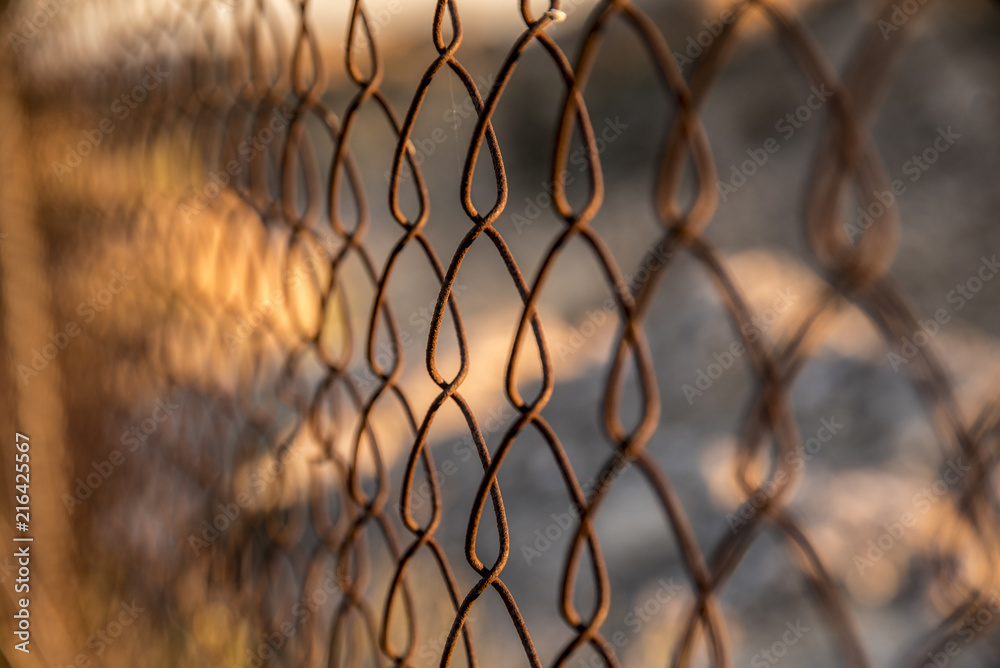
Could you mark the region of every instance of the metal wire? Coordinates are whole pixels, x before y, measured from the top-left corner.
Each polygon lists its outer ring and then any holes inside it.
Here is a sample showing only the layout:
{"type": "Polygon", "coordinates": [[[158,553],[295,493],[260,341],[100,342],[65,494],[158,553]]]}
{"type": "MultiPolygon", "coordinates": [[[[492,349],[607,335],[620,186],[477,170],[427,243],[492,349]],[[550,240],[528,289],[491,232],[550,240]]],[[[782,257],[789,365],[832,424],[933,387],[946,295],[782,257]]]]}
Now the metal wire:
{"type": "MultiPolygon", "coordinates": [[[[310,1],[260,0],[234,5],[225,23],[215,0],[194,7],[169,4],[154,33],[123,47],[125,68],[108,79],[111,91],[145,66],[150,45],[173,44],[175,75],[147,104],[152,111],[128,136],[151,156],[166,137],[189,162],[176,167],[206,202],[174,201],[164,210],[159,194],[141,193],[125,213],[162,276],[148,279],[168,305],[142,322],[152,370],[166,376],[167,395],[190,394],[178,426],[159,436],[158,463],[192,481],[193,518],[210,517],[246,489],[238,473],[272,459],[280,471],[265,503],[247,510],[243,524],[195,554],[203,602],[222,600],[255,628],[248,647],[291,622],[296,637],[268,659],[273,665],[412,666],[431,659],[438,665],[492,665],[478,650],[470,623],[490,589],[500,598],[528,665],[543,666],[535,638],[503,574],[513,548],[500,480],[507,457],[530,435],[540,439],[560,475],[551,481],[580,512],[560,580],[557,613],[572,634],[546,665],[573,666],[591,651],[608,668],[623,665],[604,629],[611,609],[612,581],[595,526],[603,505],[627,466],[646,480],[679,548],[691,594],[668,665],[691,666],[703,650],[712,666],[734,665],[721,593],[763,532],[776,534],[815,596],[844,666],[875,666],[841,585],[788,501],[802,473],[787,462],[804,451],[789,393],[811,356],[850,304],[862,308],[891,347],[920,327],[918,316],[888,275],[901,223],[892,205],[857,240],[849,241],[842,226],[852,193],[865,208],[891,186],[870,133],[902,49],[923,14],[912,17],[890,41],[882,38],[878,21],[892,21],[893,2],[881,3],[841,77],[796,12],[775,0],[738,1],[728,22],[685,78],[659,25],[630,0],[603,0],[589,17],[574,61],[546,31],[566,16],[557,0],[542,14],[521,0],[522,29],[485,90],[459,59],[464,37],[459,0],[438,0],[429,26],[436,55],[419,77],[406,112],[396,111],[383,89],[386,64],[366,2],[352,0],[343,61],[353,92],[341,111],[332,108],[325,36],[315,32],[310,1]],[[832,91],[829,123],[814,161],[801,224],[827,285],[821,299],[800,313],[785,340],[748,337],[753,312],[723,253],[704,235],[718,204],[716,164],[699,114],[752,14],[762,16],[805,82],[832,91]],[[745,499],[763,498],[757,514],[704,550],[670,474],[651,454],[663,406],[646,324],[667,273],[686,254],[709,274],[755,373],[754,394],[742,423],[733,467],[745,499]],[[661,119],[665,141],[653,194],[660,229],[645,258],[651,277],[634,288],[594,223],[605,204],[605,180],[586,88],[610,30],[621,25],[642,46],[675,113],[661,119]],[[539,304],[570,243],[586,247],[613,297],[619,324],[603,390],[601,422],[610,451],[595,472],[575,469],[568,445],[544,415],[558,380],[539,304]],[[526,276],[497,223],[508,205],[508,176],[493,120],[501,105],[515,105],[507,89],[528,49],[540,49],[559,75],[563,99],[549,171],[554,212],[562,223],[532,278],[526,276]],[[521,304],[505,370],[504,393],[516,416],[493,449],[464,388],[472,367],[469,337],[456,292],[473,247],[488,246],[502,262],[521,304]],[[459,201],[469,224],[451,250],[431,242],[431,194],[413,141],[430,89],[441,78],[459,82],[476,115],[461,171],[459,201]],[[389,293],[405,276],[403,256],[424,261],[439,286],[426,342],[426,371],[437,392],[424,412],[403,388],[403,357],[407,345],[389,293]],[[481,467],[471,508],[447,507],[430,443],[433,424],[451,406],[462,415],[481,467]],[[368,149],[360,119],[375,115],[388,124],[394,146],[387,194],[365,177],[356,157],[368,149]],[[434,577],[446,595],[451,623],[443,643],[432,643],[416,599],[434,577]],[[406,434],[401,481],[395,486],[380,414],[399,410],[406,434]],[[585,198],[569,197],[565,171],[575,142],[582,142],[587,175],[585,198]],[[290,613],[334,571],[337,591],[308,618],[290,613]],[[451,562],[441,527],[466,521],[463,564],[451,562]],[[255,310],[260,316],[247,345],[223,345],[255,310]],[[396,223],[394,237],[385,256],[373,251],[370,232],[396,223]],[[492,168],[492,202],[474,184],[482,160],[492,168]],[[369,201],[387,196],[391,221],[373,218],[369,201]],[[248,137],[262,145],[250,159],[239,147],[248,137]],[[418,489],[428,489],[429,512],[422,512],[418,489]],[[221,44],[232,43],[230,58],[214,57],[221,44]],[[521,372],[537,362],[539,384],[521,372]],[[359,359],[373,384],[358,382],[359,359]],[[693,198],[682,193],[687,178],[696,184],[693,198]],[[239,360],[219,371],[216,357],[239,360]]],[[[995,583],[969,580],[953,567],[953,553],[967,550],[998,564],[996,497],[989,478],[996,465],[1000,402],[989,400],[971,421],[963,415],[933,343],[919,348],[907,368],[946,456],[963,455],[974,468],[953,492],[964,525],[944,536],[936,574],[951,611],[913,648],[899,648],[900,665],[919,666],[956,636],[965,615],[982,607],[995,583]]],[[[174,538],[185,546],[190,525],[178,521],[174,538]]],[[[181,596],[163,606],[184,618],[181,596]]],[[[163,580],[193,571],[174,563],[163,580]]]]}

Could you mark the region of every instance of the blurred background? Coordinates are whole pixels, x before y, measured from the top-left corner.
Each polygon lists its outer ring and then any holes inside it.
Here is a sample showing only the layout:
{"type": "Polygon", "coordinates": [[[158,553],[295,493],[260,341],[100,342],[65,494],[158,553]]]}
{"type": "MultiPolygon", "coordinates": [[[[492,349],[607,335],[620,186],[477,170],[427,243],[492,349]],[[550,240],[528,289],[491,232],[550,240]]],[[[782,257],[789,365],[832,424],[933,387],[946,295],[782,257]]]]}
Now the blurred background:
{"type": "MultiPolygon", "coordinates": [[[[2,542],[14,546],[14,432],[31,436],[31,654],[5,634],[0,660],[11,666],[648,666],[996,666],[1000,660],[996,485],[1000,312],[1000,190],[1000,11],[987,0],[876,2],[856,0],[561,2],[389,0],[0,0],[0,280],[2,284],[2,542]],[[488,98],[497,151],[492,157],[478,98],[488,98]],[[577,124],[569,80],[575,80],[587,121],[577,124]],[[496,496],[483,474],[497,457],[496,496]]],[[[4,629],[16,610],[14,548],[0,553],[4,629]]]]}

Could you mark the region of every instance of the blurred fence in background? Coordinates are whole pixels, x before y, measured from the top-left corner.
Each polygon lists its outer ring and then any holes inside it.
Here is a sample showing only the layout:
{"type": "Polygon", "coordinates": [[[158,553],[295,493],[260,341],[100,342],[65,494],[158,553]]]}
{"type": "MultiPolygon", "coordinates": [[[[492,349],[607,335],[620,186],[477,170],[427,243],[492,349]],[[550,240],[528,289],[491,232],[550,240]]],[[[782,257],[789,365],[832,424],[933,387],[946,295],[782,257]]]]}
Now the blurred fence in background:
{"type": "MultiPolygon", "coordinates": [[[[900,185],[871,135],[911,37],[935,2],[885,2],[841,32],[835,64],[801,15],[812,8],[771,0],[705,6],[690,39],[667,42],[664,9],[631,2],[500,2],[507,14],[460,0],[424,4],[258,0],[131,2],[56,0],[7,6],[0,109],[3,119],[0,251],[4,279],[5,440],[15,427],[36,441],[37,577],[44,592],[30,658],[2,647],[12,665],[432,666],[809,665],[946,665],[995,665],[998,562],[996,478],[1000,408],[993,378],[964,401],[940,352],[948,309],[922,313],[890,274],[901,232],[900,185]],[[806,371],[829,345],[842,345],[845,320],[879,352],[873,365],[905,374],[888,394],[916,391],[933,447],[922,498],[885,478],[877,494],[904,497],[905,514],[878,515],[858,485],[827,485],[819,503],[849,509],[851,529],[834,531],[792,502],[810,471],[850,410],[817,427],[798,411],[806,371]],[[785,136],[736,147],[733,166],[717,162],[702,115],[744,38],[782,50],[794,103],[774,127],[785,136]],[[753,286],[774,258],[749,255],[751,284],[706,232],[720,205],[746,188],[789,201],[806,274],[783,273],[784,302],[753,286]],[[785,183],[758,175],[811,116],[815,143],[785,183]],[[734,336],[695,375],[662,366],[666,358],[685,359],[706,330],[734,336]],[[708,405],[700,420],[733,427],[726,446],[679,437],[670,425],[708,405]],[[662,294],[683,270],[682,296],[716,311],[706,327],[664,325],[683,313],[662,294]],[[885,612],[866,632],[860,600],[885,612]],[[543,81],[537,98],[515,83],[523,76],[543,81]],[[738,385],[739,395],[703,396],[722,382],[738,385]],[[776,580],[800,583],[786,591],[752,585],[776,580]],[[474,35],[465,34],[463,12],[476,17],[474,35]]],[[[838,451],[876,452],[881,437],[857,432],[835,445],[838,451]]],[[[931,138],[935,160],[956,142],[950,126],[931,138]]],[[[722,99],[735,112],[755,105],[754,92],[722,99]]],[[[983,29],[996,40],[997,14],[982,3],[983,29]]],[[[767,87],[773,74],[745,72],[736,74],[767,87]]],[[[856,468],[879,475],[881,465],[858,456],[856,468]]],[[[983,247],[982,288],[993,252],[983,247]]]]}

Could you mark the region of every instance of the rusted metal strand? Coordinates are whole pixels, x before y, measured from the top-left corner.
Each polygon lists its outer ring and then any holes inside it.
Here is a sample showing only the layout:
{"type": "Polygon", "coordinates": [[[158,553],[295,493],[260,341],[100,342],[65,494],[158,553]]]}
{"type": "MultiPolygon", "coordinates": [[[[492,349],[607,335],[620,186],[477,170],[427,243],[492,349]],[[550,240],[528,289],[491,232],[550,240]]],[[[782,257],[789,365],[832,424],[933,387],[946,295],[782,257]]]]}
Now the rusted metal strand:
{"type": "MultiPolygon", "coordinates": [[[[791,388],[834,324],[854,305],[864,312],[890,346],[920,328],[918,316],[888,275],[902,222],[892,206],[853,243],[843,234],[844,206],[852,189],[862,206],[888,187],[888,176],[870,132],[915,16],[887,41],[876,28],[895,8],[888,0],[872,18],[841,77],[795,11],[774,0],[735,1],[729,21],[685,79],[661,27],[631,0],[600,0],[579,35],[579,52],[572,59],[548,31],[565,16],[558,0],[537,16],[529,0],[516,2],[524,26],[505,54],[489,90],[481,90],[460,57],[466,36],[459,9],[472,0],[438,0],[426,23],[436,53],[415,83],[408,107],[400,114],[383,88],[388,69],[366,1],[351,0],[342,56],[349,98],[342,110],[332,108],[327,36],[312,26],[313,0],[248,0],[231,10],[235,45],[228,62],[212,51],[224,39],[215,0],[165,12],[156,30],[123,48],[123,59],[139,62],[146,46],[187,33],[198,44],[188,72],[169,84],[154,114],[133,135],[151,154],[163,136],[177,140],[195,166],[192,181],[241,158],[239,143],[266,130],[275,112],[288,119],[209,208],[236,230],[282,240],[274,256],[248,257],[245,293],[223,303],[196,287],[175,298],[172,327],[195,340],[216,340],[249,306],[259,273],[289,274],[307,260],[304,281],[281,286],[288,323],[263,322],[232,380],[233,394],[220,389],[199,394],[221,416],[213,428],[233,435],[224,448],[202,433],[203,452],[184,447],[185,437],[161,446],[164,461],[203,491],[206,512],[237,493],[233,470],[263,453],[286,465],[301,441],[315,443],[304,483],[281,479],[274,497],[298,495],[295,501],[263,512],[223,540],[205,572],[206,591],[231,580],[244,615],[264,632],[276,632],[295,603],[310,595],[328,569],[336,574],[336,591],[324,614],[295,620],[296,638],[272,660],[273,665],[412,666],[425,664],[491,666],[478,639],[513,629],[527,665],[571,666],[594,654],[608,668],[623,665],[606,633],[615,590],[596,525],[625,465],[635,467],[673,539],[691,592],[664,664],[687,667],[703,649],[713,667],[734,664],[721,595],[751,548],[766,531],[779,537],[792,565],[810,589],[844,666],[874,665],[842,587],[789,500],[802,473],[787,463],[802,451],[791,388]],[[826,286],[780,341],[746,336],[753,311],[725,256],[705,235],[718,206],[717,171],[701,111],[752,14],[757,14],[806,82],[833,91],[825,135],[816,155],[800,225],[826,286]],[[710,546],[701,545],[670,471],[655,454],[671,446],[658,436],[664,404],[647,322],[675,259],[683,252],[705,271],[755,374],[731,463],[742,496],[765,499],[757,514],[710,546]],[[620,26],[628,30],[655,73],[656,86],[676,111],[657,121],[662,151],[650,201],[659,226],[645,258],[667,257],[635,288],[594,223],[607,215],[604,193],[614,175],[604,173],[588,101],[588,81],[603,61],[606,36],[620,26]],[[584,246],[613,298],[619,325],[609,356],[599,417],[608,451],[594,472],[575,470],[570,454],[584,445],[566,439],[545,412],[559,381],[539,307],[569,245],[584,246]],[[513,547],[501,482],[506,461],[528,440],[538,442],[558,472],[551,481],[579,511],[550,615],[568,628],[567,638],[552,656],[542,656],[505,572],[513,547]],[[512,101],[510,87],[528,50],[540,51],[562,96],[549,165],[554,213],[560,224],[532,275],[526,275],[499,222],[509,196],[508,173],[494,119],[512,101]],[[456,288],[461,274],[478,271],[468,254],[480,245],[497,254],[520,303],[503,379],[504,396],[516,415],[492,451],[466,386],[474,362],[456,288]],[[427,229],[435,223],[428,183],[412,140],[434,82],[457,80],[476,117],[456,187],[467,224],[448,248],[434,247],[427,229]],[[422,359],[435,392],[425,411],[404,389],[404,342],[392,289],[404,281],[403,256],[424,262],[438,289],[422,359]],[[469,507],[448,506],[430,446],[434,421],[453,406],[462,417],[478,458],[466,474],[475,492],[469,507]],[[393,139],[387,183],[367,181],[359,123],[364,115],[379,116],[393,139]],[[401,481],[395,487],[379,414],[398,410],[405,428],[401,481]],[[419,603],[426,590],[443,591],[449,624],[441,642],[431,640],[419,603]],[[574,147],[582,144],[587,186],[574,206],[562,177],[574,147]],[[488,159],[494,181],[487,207],[472,198],[476,171],[488,159]],[[485,597],[497,595],[505,618],[473,621],[485,597]],[[542,371],[532,397],[524,395],[526,358],[542,371]],[[495,530],[497,551],[481,555],[480,535],[495,530]],[[442,528],[464,528],[464,545],[448,545],[442,528]],[[372,230],[386,231],[390,250],[375,253],[372,230]],[[388,219],[373,214],[372,201],[387,200],[388,219]],[[374,381],[365,387],[352,375],[360,364],[374,381]],[[630,388],[640,396],[638,408],[622,406],[630,388]],[[420,514],[419,489],[428,489],[429,512],[420,514]],[[449,561],[462,548],[465,564],[449,561]],[[693,178],[694,196],[681,190],[693,178]]],[[[919,348],[907,368],[946,459],[961,454],[974,468],[952,491],[961,521],[943,531],[935,577],[950,611],[916,648],[898,648],[905,666],[917,666],[956,637],[964,616],[985,604],[987,588],[956,570],[947,557],[975,552],[1000,563],[996,491],[990,481],[1000,459],[1000,398],[990,398],[971,422],[963,414],[934,342],[919,348]]],[[[164,336],[149,363],[171,388],[184,386],[177,353],[164,336]]],[[[214,279],[223,284],[232,256],[252,253],[249,247],[220,248],[214,279]]],[[[150,251],[167,261],[184,250],[164,232],[150,251]]],[[[139,199],[131,213],[155,230],[150,204],[139,199]]],[[[173,290],[165,279],[154,284],[165,293],[173,290]]]]}

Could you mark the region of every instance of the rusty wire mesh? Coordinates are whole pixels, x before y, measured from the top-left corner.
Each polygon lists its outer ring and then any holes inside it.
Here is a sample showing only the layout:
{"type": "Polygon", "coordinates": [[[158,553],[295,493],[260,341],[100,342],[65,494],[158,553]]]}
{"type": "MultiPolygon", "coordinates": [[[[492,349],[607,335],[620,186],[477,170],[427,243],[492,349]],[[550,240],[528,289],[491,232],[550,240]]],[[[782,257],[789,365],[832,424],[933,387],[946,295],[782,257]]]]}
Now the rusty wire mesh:
{"type": "MultiPolygon", "coordinates": [[[[103,154],[53,168],[41,157],[35,203],[53,265],[67,264],[53,280],[53,330],[85,313],[77,308],[118,269],[129,286],[62,363],[67,439],[71,472],[52,494],[53,513],[69,513],[77,556],[121,552],[102,567],[77,558],[60,615],[68,641],[50,640],[39,665],[70,665],[120,596],[149,608],[132,640],[107,644],[109,665],[623,665],[615,591],[635,597],[639,588],[609,565],[597,526],[602,508],[626,470],[650,491],[637,512],[661,517],[680,565],[673,619],[641,630],[665,639],[656,660],[665,665],[734,665],[729,614],[720,597],[754,546],[770,534],[786,552],[789,571],[808,585],[826,635],[818,650],[835,666],[924,665],[986,608],[997,584],[995,467],[1000,403],[985,395],[971,414],[960,405],[934,340],[916,349],[906,368],[939,443],[942,464],[963,456],[972,469],[949,493],[955,511],[936,533],[919,601],[933,601],[934,621],[875,660],[843,583],[790,503],[802,476],[803,436],[793,403],[797,380],[849,309],[861,309],[892,351],[921,329],[921,318],[889,274],[901,230],[897,205],[884,206],[857,238],[844,231],[853,203],[869,211],[893,181],[870,135],[910,32],[920,26],[925,7],[884,38],[897,4],[886,2],[871,14],[840,74],[796,10],[777,0],[740,1],[685,76],[659,22],[630,0],[596,2],[569,51],[548,33],[578,7],[520,2],[522,30],[487,80],[462,65],[465,1],[441,0],[423,18],[436,54],[408,84],[409,106],[394,107],[385,72],[407,57],[379,42],[377,12],[358,0],[345,7],[346,41],[314,28],[314,1],[211,2],[91,5],[95,16],[135,13],[109,40],[104,66],[83,71],[93,84],[72,86],[81,73],[63,62],[47,86],[74,94],[68,106],[102,109],[120,92],[154,77],[130,122],[104,137],[103,154]],[[799,218],[822,287],[778,334],[752,335],[755,312],[727,257],[705,234],[719,203],[721,178],[700,113],[748,24],[752,21],[786,52],[803,85],[832,92],[799,218]],[[719,512],[711,541],[705,539],[679,493],[660,428],[664,401],[647,323],[671,268],[685,257],[706,274],[751,365],[734,447],[714,466],[732,471],[741,499],[757,509],[730,529],[719,512]],[[650,106],[660,159],[650,182],[655,221],[635,265],[647,272],[637,281],[599,230],[606,194],[601,122],[589,110],[588,84],[610,31],[623,27],[646,59],[668,111],[650,106]],[[571,247],[606,287],[615,334],[596,350],[605,363],[599,401],[574,408],[598,415],[603,452],[549,420],[546,413],[560,377],[541,302],[571,247]],[[498,109],[527,103],[506,93],[532,50],[562,99],[548,145],[546,201],[559,226],[547,237],[537,234],[531,271],[510,242],[508,170],[502,151],[527,139],[494,130],[498,109]],[[513,540],[506,509],[523,488],[505,481],[504,466],[519,448],[545,453],[545,491],[563,496],[575,510],[558,571],[551,598],[518,593],[504,575],[525,546],[513,540]],[[456,180],[427,175],[418,131],[428,94],[447,78],[453,110],[471,109],[456,180]],[[462,308],[483,316],[463,278],[491,262],[516,306],[473,332],[462,308]],[[431,446],[438,423],[468,434],[470,460],[440,462],[431,446]],[[99,489],[78,488],[115,447],[133,468],[99,489]],[[465,226],[435,227],[434,197],[456,197],[465,226]],[[477,341],[499,335],[506,359],[477,366],[477,341]],[[408,289],[421,280],[433,284],[434,298],[411,331],[420,302],[408,289]],[[491,375],[505,423],[494,417],[476,378],[491,375]],[[384,182],[361,163],[377,152],[388,166],[384,182]],[[569,160],[585,164],[575,185],[567,182],[569,160]],[[404,374],[407,352],[426,368],[404,374]],[[166,62],[162,84],[148,68],[166,62]],[[347,74],[331,85],[333,63],[347,74]]],[[[25,82],[45,67],[56,38],[40,35],[10,67],[25,82]]],[[[12,402],[49,376],[18,372],[34,342],[18,351],[8,326],[12,402]]],[[[48,112],[46,88],[23,83],[19,104],[36,120],[48,112]]],[[[977,647],[997,648],[991,631],[975,634],[977,647]]],[[[68,10],[57,33],[74,35],[68,10]]]]}

